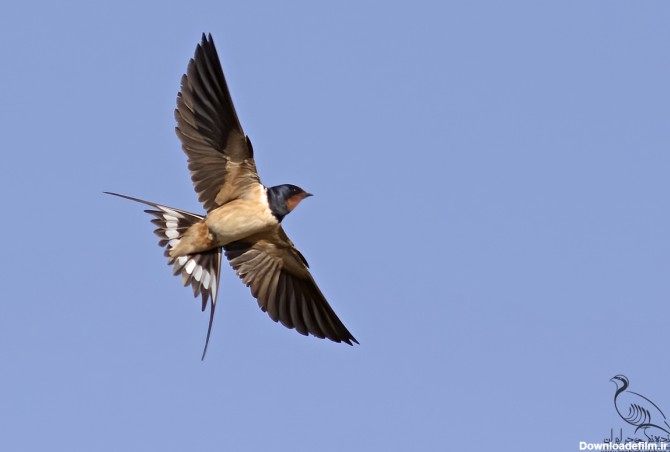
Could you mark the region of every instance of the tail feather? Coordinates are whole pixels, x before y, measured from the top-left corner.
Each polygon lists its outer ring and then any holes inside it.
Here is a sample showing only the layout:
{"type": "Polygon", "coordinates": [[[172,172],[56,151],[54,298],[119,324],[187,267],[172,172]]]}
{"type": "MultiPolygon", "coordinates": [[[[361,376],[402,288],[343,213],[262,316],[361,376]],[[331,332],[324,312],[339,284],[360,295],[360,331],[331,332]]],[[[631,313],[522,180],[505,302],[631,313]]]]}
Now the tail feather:
{"type": "Polygon", "coordinates": [[[181,275],[184,286],[191,286],[195,297],[201,296],[202,302],[202,311],[204,312],[209,302],[211,306],[209,323],[205,346],[202,357],[204,359],[210,338],[219,282],[222,252],[221,248],[217,248],[201,253],[177,257],[171,257],[169,253],[172,248],[178,244],[182,236],[190,226],[201,221],[204,217],[196,214],[116,193],[106,192],[105,193],[148,205],[154,208],[144,211],[154,217],[151,221],[157,228],[153,231],[159,238],[159,246],[166,248],[164,254],[168,260],[168,265],[172,265],[174,276],[181,275]]]}

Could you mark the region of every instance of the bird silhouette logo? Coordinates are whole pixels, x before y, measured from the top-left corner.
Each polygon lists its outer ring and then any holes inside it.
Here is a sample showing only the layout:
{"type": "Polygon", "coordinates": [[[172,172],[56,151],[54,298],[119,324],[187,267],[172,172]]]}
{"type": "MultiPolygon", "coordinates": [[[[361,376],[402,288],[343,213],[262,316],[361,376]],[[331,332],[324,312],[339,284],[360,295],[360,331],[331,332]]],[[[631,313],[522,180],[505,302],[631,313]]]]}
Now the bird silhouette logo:
{"type": "Polygon", "coordinates": [[[629,385],[629,381],[627,377],[623,375],[617,375],[609,380],[614,382],[617,388],[614,396],[614,404],[617,412],[622,419],[628,423],[636,427],[635,432],[642,430],[645,435],[648,439],[652,439],[657,436],[662,432],[670,436],[670,426],[667,421],[666,417],[662,411],[656,404],[646,397],[638,393],[628,390],[629,385]]]}

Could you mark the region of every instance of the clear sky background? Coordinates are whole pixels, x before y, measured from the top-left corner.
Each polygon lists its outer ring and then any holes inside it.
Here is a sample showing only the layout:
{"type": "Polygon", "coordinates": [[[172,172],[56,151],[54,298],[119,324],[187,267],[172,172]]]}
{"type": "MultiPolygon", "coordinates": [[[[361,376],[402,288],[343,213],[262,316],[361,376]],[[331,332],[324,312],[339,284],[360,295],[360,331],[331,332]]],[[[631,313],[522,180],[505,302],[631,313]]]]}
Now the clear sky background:
{"type": "Polygon", "coordinates": [[[627,374],[633,390],[649,397],[670,415],[668,320],[670,309],[670,7],[669,1],[290,2],[24,2],[8,0],[0,12],[0,126],[4,156],[0,180],[2,249],[0,306],[0,451],[237,451],[578,450],[578,441],[598,441],[625,425],[614,411],[612,375],[627,374]],[[244,130],[251,137],[264,184],[294,183],[315,194],[285,220],[285,230],[310,262],[314,277],[360,346],[351,347],[300,335],[270,321],[229,267],[224,265],[213,333],[206,361],[200,361],[208,317],[167,266],[142,206],[101,194],[106,189],[201,213],[174,128],[173,112],[180,79],[203,31],[213,33],[244,130]]]}

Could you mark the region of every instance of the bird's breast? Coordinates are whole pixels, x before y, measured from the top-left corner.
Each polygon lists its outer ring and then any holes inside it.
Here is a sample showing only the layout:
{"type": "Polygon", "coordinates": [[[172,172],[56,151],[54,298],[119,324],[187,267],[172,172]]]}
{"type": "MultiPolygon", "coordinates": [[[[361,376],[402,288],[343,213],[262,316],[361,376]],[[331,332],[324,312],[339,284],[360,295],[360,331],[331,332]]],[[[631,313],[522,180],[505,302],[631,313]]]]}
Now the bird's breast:
{"type": "Polygon", "coordinates": [[[278,222],[269,208],[264,186],[258,185],[253,191],[243,198],[236,199],[210,212],[205,219],[205,223],[214,236],[219,247],[278,226],[278,222]]]}

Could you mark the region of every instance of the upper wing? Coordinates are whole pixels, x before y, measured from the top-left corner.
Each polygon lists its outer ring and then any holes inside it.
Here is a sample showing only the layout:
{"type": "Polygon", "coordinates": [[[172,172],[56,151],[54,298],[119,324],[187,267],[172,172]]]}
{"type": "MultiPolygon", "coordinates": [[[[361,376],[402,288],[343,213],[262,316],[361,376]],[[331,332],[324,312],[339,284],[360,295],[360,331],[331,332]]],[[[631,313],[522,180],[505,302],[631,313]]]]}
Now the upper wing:
{"type": "Polygon", "coordinates": [[[275,322],[279,321],[288,328],[294,328],[303,335],[311,334],[320,338],[327,338],[336,342],[344,342],[350,345],[358,342],[347,329],[334,312],[317,286],[308,270],[306,261],[288,238],[281,227],[270,234],[259,235],[224,246],[226,256],[234,269],[245,284],[251,288],[252,295],[257,299],[259,305],[275,322]]]}
{"type": "Polygon", "coordinates": [[[181,89],[178,95],[175,116],[177,123],[176,132],[182,143],[182,147],[188,158],[188,165],[193,183],[199,199],[207,211],[211,210],[239,196],[248,185],[260,182],[257,174],[250,140],[245,136],[234,108],[212,37],[203,35],[202,41],[196,49],[194,58],[190,60],[187,70],[181,81],[181,89]]]}

